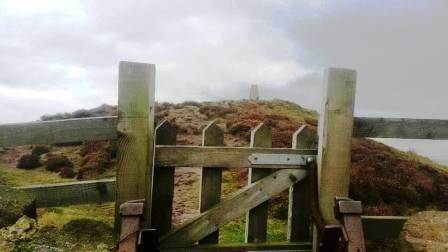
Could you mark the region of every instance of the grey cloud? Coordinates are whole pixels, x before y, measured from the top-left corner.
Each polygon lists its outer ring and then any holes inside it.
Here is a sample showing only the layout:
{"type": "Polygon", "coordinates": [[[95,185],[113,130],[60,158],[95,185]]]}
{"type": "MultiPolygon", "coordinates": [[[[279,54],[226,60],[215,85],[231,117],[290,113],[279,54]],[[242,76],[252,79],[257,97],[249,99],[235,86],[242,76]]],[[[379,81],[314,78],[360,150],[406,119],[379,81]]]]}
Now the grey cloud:
{"type": "MultiPolygon", "coordinates": [[[[0,54],[0,86],[46,91],[61,90],[73,92],[72,101],[59,101],[57,108],[62,112],[70,110],[74,104],[86,107],[107,103],[116,103],[117,65],[120,60],[149,62],[157,64],[157,99],[169,101],[227,99],[247,98],[250,83],[259,83],[263,98],[279,98],[288,99],[314,109],[320,109],[322,70],[330,66],[355,68],[358,72],[357,114],[447,118],[448,112],[439,108],[446,106],[445,95],[446,91],[444,62],[447,57],[448,37],[443,29],[448,20],[446,16],[447,4],[441,1],[336,1],[241,1],[82,1],[76,2],[76,10],[68,9],[27,15],[16,15],[0,12],[0,54]]],[[[38,118],[58,101],[44,98],[37,109],[26,110],[27,118],[38,118]]],[[[4,95],[0,94],[0,106],[8,105],[10,110],[22,113],[22,106],[12,103],[6,104],[4,95]]],[[[23,119],[0,112],[0,117],[15,121],[23,119]]]]}

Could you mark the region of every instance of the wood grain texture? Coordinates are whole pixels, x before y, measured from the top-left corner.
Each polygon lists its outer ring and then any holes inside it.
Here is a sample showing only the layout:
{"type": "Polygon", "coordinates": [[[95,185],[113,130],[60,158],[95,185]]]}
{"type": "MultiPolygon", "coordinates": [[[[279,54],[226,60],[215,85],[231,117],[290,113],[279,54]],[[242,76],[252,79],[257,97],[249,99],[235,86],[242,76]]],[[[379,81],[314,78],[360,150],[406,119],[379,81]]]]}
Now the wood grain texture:
{"type": "MultiPolygon", "coordinates": [[[[201,175],[200,200],[200,211],[201,213],[209,209],[220,202],[221,196],[222,170],[221,168],[217,168],[213,169],[203,168],[201,175]]],[[[203,129],[202,136],[202,146],[224,146],[224,133],[222,129],[217,126],[215,122],[212,122],[203,129]]],[[[219,229],[198,242],[201,244],[213,244],[218,243],[219,239],[219,229]]]]}
{"type": "MultiPolygon", "coordinates": [[[[153,185],[153,193],[151,221],[151,227],[157,229],[160,235],[167,233],[171,229],[172,223],[172,213],[174,190],[175,167],[159,167],[155,166],[154,170],[153,185]]],[[[156,144],[171,145],[176,145],[176,127],[165,120],[157,126],[155,130],[156,134],[156,144]]]]}
{"type": "Polygon", "coordinates": [[[325,71],[324,86],[324,96],[319,124],[318,170],[319,184],[319,202],[323,217],[329,224],[338,224],[333,212],[334,200],[335,196],[344,197],[348,196],[351,162],[351,146],[353,126],[353,115],[355,100],[356,76],[356,71],[352,70],[330,68],[325,71]]]}
{"type": "Polygon", "coordinates": [[[96,180],[64,183],[35,185],[14,187],[16,189],[24,191],[36,200],[36,205],[38,208],[73,205],[80,204],[93,204],[114,201],[115,185],[115,179],[106,179],[102,180],[96,180]]]}
{"type": "MultiPolygon", "coordinates": [[[[295,154],[315,157],[317,153],[316,149],[297,149],[275,148],[259,148],[237,147],[212,147],[190,146],[156,146],[155,165],[161,167],[171,166],[178,167],[217,167],[240,168],[251,167],[247,157],[255,153],[284,154],[295,154]]],[[[265,168],[295,168],[304,169],[304,166],[286,166],[284,167],[276,165],[274,166],[265,168]]]]}
{"type": "Polygon", "coordinates": [[[155,65],[149,64],[126,62],[120,62],[119,68],[118,115],[118,122],[117,129],[119,133],[117,157],[118,164],[117,169],[117,175],[116,213],[115,230],[118,235],[120,226],[118,208],[124,202],[132,200],[145,199],[149,206],[145,207],[144,220],[143,228],[149,228],[151,219],[150,215],[151,209],[150,205],[152,193],[153,160],[154,132],[154,96],[155,74],[155,65]]]}
{"type": "Polygon", "coordinates": [[[376,118],[354,117],[353,136],[356,137],[383,138],[417,139],[425,139],[444,140],[448,139],[448,120],[420,119],[389,118],[376,118]]]}
{"type": "Polygon", "coordinates": [[[234,219],[242,215],[251,209],[257,206],[286,189],[294,183],[302,179],[307,175],[307,171],[295,169],[282,169],[265,177],[250,185],[233,196],[228,199],[223,200],[212,208],[201,214],[196,218],[184,224],[178,228],[173,230],[165,236],[161,237],[160,242],[160,247],[174,247],[191,246],[197,241],[216,231],[225,224],[234,219]]]}
{"type": "MultiPolygon", "coordinates": [[[[296,242],[301,241],[310,241],[312,236],[311,229],[311,211],[310,182],[308,177],[307,177],[290,187],[289,194],[288,222],[287,237],[288,241],[296,242]]],[[[312,131],[304,125],[293,134],[292,144],[292,148],[317,148],[317,137],[316,133],[312,131]]]]}
{"type": "MultiPolygon", "coordinates": [[[[245,242],[252,243],[265,242],[267,235],[268,202],[266,201],[252,209],[247,213],[246,217],[245,238],[245,242]]],[[[266,126],[265,124],[261,123],[255,128],[251,132],[250,148],[251,146],[253,148],[258,147],[268,148],[272,147],[272,136],[270,127],[266,126]]],[[[250,168],[248,176],[248,184],[253,183],[263,178],[271,173],[271,169],[250,168]]]]}
{"type": "Polygon", "coordinates": [[[35,144],[47,144],[66,143],[86,141],[106,140],[115,139],[117,138],[117,132],[116,128],[117,124],[117,117],[110,116],[112,117],[97,117],[61,120],[49,121],[44,121],[25,123],[5,124],[0,126],[0,146],[11,146],[35,144]]]}

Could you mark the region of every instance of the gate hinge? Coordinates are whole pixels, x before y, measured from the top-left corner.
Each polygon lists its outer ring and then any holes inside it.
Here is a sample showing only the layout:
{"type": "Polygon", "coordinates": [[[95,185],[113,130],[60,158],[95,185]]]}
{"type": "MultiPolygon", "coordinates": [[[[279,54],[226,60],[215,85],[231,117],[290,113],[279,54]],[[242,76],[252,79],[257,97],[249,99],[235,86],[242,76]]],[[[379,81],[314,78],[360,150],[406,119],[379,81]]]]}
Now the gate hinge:
{"type": "Polygon", "coordinates": [[[274,154],[254,153],[247,158],[251,166],[252,167],[275,168],[305,168],[308,163],[314,161],[315,157],[314,155],[309,155],[287,154],[274,154]]]}

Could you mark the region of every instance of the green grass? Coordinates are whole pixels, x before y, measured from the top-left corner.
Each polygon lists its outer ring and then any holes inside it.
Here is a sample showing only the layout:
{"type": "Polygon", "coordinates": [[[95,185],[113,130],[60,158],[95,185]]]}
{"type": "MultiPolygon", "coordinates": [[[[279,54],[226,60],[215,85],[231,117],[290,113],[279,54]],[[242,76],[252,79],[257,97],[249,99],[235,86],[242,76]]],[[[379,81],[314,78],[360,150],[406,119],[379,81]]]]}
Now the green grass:
{"type": "MultiPolygon", "coordinates": [[[[245,217],[241,217],[225,225],[220,229],[220,243],[240,243],[244,242],[245,226],[245,217]]],[[[287,221],[285,220],[281,220],[269,218],[268,221],[267,242],[279,242],[286,241],[287,221]]]]}
{"type": "MultiPolygon", "coordinates": [[[[21,186],[39,184],[49,184],[69,182],[78,181],[75,179],[70,179],[59,177],[58,173],[47,171],[44,167],[40,167],[36,169],[30,170],[19,169],[14,167],[10,167],[0,163],[0,185],[9,186],[21,186]]],[[[114,177],[116,173],[115,169],[110,169],[106,171],[106,172],[95,177],[95,179],[101,179],[110,178],[114,177]]]]}
{"type": "Polygon", "coordinates": [[[38,209],[38,222],[39,226],[52,226],[60,228],[71,220],[88,218],[102,222],[112,226],[113,225],[114,209],[114,203],[110,203],[100,204],[95,204],[75,205],[67,207],[60,207],[46,208],[38,209]]]}
{"type": "Polygon", "coordinates": [[[274,99],[268,103],[269,108],[273,110],[276,113],[278,113],[288,117],[293,121],[297,123],[303,123],[305,120],[305,118],[310,118],[315,119],[317,120],[319,116],[317,112],[315,111],[306,109],[298,105],[291,102],[286,101],[277,99],[274,99]]]}
{"type": "Polygon", "coordinates": [[[438,163],[434,161],[429,158],[422,156],[418,154],[413,151],[403,151],[397,150],[404,158],[415,161],[420,163],[434,168],[442,172],[448,172],[448,166],[445,166],[438,163]]]}
{"type": "Polygon", "coordinates": [[[50,251],[49,247],[56,247],[68,251],[106,251],[114,245],[113,238],[113,227],[114,203],[107,203],[105,204],[79,205],[75,206],[38,209],[38,231],[29,239],[20,241],[16,243],[14,251],[34,251],[39,246],[44,247],[50,251]]]}
{"type": "Polygon", "coordinates": [[[44,167],[40,167],[36,169],[32,170],[28,170],[18,169],[14,167],[10,167],[3,165],[5,164],[0,164],[0,185],[13,186],[18,186],[38,184],[47,184],[67,182],[76,180],[72,179],[66,179],[62,178],[56,173],[47,171],[44,167]]]}
{"type": "MultiPolygon", "coordinates": [[[[38,210],[38,230],[31,239],[24,240],[17,243],[14,251],[33,251],[40,246],[46,250],[45,246],[61,248],[65,251],[109,251],[105,248],[113,247],[113,238],[112,234],[114,211],[114,203],[105,203],[107,204],[76,205],[65,207],[42,208],[38,210]],[[95,234],[89,230],[93,227],[98,227],[94,229],[101,229],[101,234],[95,234]],[[77,230],[86,230],[82,232],[71,232],[70,228],[77,230]],[[83,225],[91,225],[88,227],[83,227],[83,225]]],[[[48,184],[75,181],[75,179],[65,179],[60,177],[57,173],[46,171],[43,166],[33,170],[23,170],[12,167],[5,164],[0,164],[0,185],[13,186],[40,184],[48,184]]],[[[106,174],[101,174],[105,177],[109,177],[115,173],[111,171],[106,174]]],[[[93,230],[98,233],[98,230],[93,230]]]]}

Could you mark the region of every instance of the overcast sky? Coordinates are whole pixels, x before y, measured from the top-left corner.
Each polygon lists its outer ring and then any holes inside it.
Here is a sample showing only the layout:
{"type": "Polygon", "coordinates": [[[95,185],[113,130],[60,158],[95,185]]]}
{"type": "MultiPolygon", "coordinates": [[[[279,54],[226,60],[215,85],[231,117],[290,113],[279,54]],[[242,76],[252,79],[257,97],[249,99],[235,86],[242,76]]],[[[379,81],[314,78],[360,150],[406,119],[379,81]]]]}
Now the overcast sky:
{"type": "Polygon", "coordinates": [[[358,70],[356,115],[361,116],[386,116],[425,118],[448,118],[447,79],[448,39],[448,1],[340,0],[336,1],[314,0],[193,1],[175,0],[128,1],[96,0],[72,1],[54,0],[0,0],[0,123],[36,120],[43,114],[69,111],[97,106],[103,103],[117,104],[118,61],[122,60],[155,63],[157,68],[156,87],[156,99],[160,101],[207,100],[239,99],[248,97],[250,84],[258,83],[262,99],[280,98],[289,100],[310,108],[319,110],[322,90],[322,70],[328,67],[352,68],[358,70]]]}

